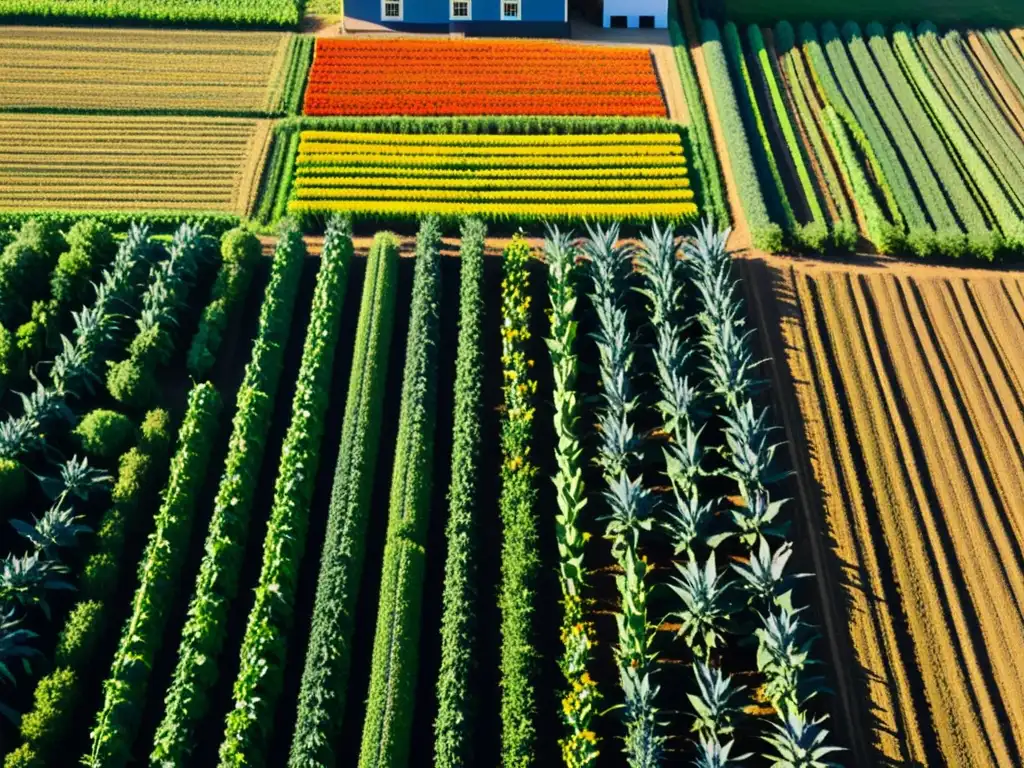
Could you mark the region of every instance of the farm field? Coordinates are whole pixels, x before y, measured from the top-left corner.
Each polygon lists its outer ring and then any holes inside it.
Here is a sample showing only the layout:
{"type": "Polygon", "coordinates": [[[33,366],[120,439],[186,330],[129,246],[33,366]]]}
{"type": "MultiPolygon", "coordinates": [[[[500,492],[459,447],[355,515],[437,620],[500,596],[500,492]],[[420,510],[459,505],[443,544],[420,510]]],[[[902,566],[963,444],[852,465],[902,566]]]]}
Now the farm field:
{"type": "Polygon", "coordinates": [[[1024,201],[1019,192],[1024,175],[1021,56],[1010,33],[996,29],[941,32],[928,21],[915,27],[824,23],[819,26],[781,21],[772,28],[724,26],[705,20],[702,31],[704,55],[711,63],[712,97],[721,102],[731,92],[731,101],[718,107],[745,214],[759,248],[778,252],[787,244],[814,252],[826,247],[851,250],[864,238],[879,252],[949,259],[967,257],[989,261],[1019,254],[1024,246],[1024,201]]]}
{"type": "Polygon", "coordinates": [[[4,46],[0,51],[0,110],[34,111],[269,115],[287,112],[290,91],[302,87],[291,74],[291,60],[300,37],[283,33],[103,29],[0,26],[4,46]]]}
{"type": "Polygon", "coordinates": [[[560,42],[463,40],[459,41],[411,40],[318,39],[305,97],[304,113],[310,115],[486,115],[666,116],[666,110],[650,51],[640,48],[597,47],[560,42]]]}
{"type": "Polygon", "coordinates": [[[304,0],[161,0],[157,2],[150,0],[0,0],[0,19],[21,21],[66,19],[76,21],[100,23],[115,20],[175,25],[197,24],[294,28],[302,17],[304,0]]]}
{"type": "Polygon", "coordinates": [[[1024,759],[1021,658],[1024,623],[1020,610],[1024,576],[1021,490],[1024,486],[1024,404],[1020,396],[1024,364],[1024,282],[1017,273],[949,270],[909,266],[851,268],[824,264],[792,264],[776,260],[745,262],[743,271],[773,354],[780,363],[781,397],[791,401],[786,420],[805,508],[824,513],[810,528],[821,528],[821,589],[835,602],[824,621],[836,653],[857,662],[840,674],[839,697],[862,763],[1015,767],[1024,759]]]}
{"type": "Polygon", "coordinates": [[[1014,25],[1024,23],[1024,10],[1013,0],[930,0],[925,4],[915,0],[893,0],[889,2],[882,0],[830,0],[824,3],[813,0],[784,0],[768,5],[755,0],[726,0],[727,14],[738,23],[773,23],[782,17],[797,21],[809,20],[817,22],[826,18],[841,19],[851,18],[864,23],[875,21],[886,23],[900,23],[925,17],[941,24],[995,24],[1014,25]]]}
{"type": "Polygon", "coordinates": [[[255,202],[260,172],[269,145],[271,125],[267,120],[225,118],[0,114],[0,183],[5,191],[0,198],[0,212],[27,212],[53,210],[104,212],[128,211],[247,214],[255,202]]]}
{"type": "Polygon", "coordinates": [[[561,220],[584,216],[645,221],[653,217],[671,220],[694,219],[697,213],[679,133],[636,134],[504,135],[391,134],[301,131],[288,212],[299,215],[338,213],[386,217],[427,214],[472,215],[501,220],[561,220]]]}

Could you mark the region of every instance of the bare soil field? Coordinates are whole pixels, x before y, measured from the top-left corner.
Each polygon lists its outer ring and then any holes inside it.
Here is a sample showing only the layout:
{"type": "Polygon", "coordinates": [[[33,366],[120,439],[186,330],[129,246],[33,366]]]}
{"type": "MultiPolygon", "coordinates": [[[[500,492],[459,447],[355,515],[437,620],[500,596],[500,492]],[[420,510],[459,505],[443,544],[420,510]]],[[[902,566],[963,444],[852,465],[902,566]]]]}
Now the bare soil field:
{"type": "Polygon", "coordinates": [[[808,510],[821,593],[832,598],[820,617],[833,656],[853,661],[837,670],[837,718],[846,721],[854,765],[1024,766],[1024,328],[1024,273],[963,270],[901,264],[848,267],[765,257],[740,261],[756,325],[761,326],[767,354],[775,358],[775,387],[782,405],[803,510],[808,510]]]}

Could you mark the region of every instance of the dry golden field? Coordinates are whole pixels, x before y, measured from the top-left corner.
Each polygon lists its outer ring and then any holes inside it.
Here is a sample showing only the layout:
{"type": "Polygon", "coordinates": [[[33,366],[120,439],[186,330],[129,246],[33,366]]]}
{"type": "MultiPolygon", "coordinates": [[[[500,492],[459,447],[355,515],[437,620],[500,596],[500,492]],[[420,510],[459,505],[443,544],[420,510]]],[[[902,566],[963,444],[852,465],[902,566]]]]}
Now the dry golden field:
{"type": "Polygon", "coordinates": [[[93,211],[189,211],[224,212],[247,216],[253,205],[270,139],[271,120],[187,117],[147,117],[3,114],[0,123],[0,211],[74,210],[93,211]]]}
{"type": "Polygon", "coordinates": [[[818,530],[815,564],[827,604],[821,616],[836,670],[838,711],[853,742],[850,764],[950,765],[958,768],[1024,765],[1024,274],[948,269],[912,265],[864,267],[747,260],[743,267],[754,312],[776,364],[775,375],[809,528],[818,530]]]}
{"type": "Polygon", "coordinates": [[[283,33],[34,27],[0,27],[0,109],[38,110],[105,111],[200,113],[206,112],[267,114],[279,111],[284,92],[291,34],[283,33]]]}

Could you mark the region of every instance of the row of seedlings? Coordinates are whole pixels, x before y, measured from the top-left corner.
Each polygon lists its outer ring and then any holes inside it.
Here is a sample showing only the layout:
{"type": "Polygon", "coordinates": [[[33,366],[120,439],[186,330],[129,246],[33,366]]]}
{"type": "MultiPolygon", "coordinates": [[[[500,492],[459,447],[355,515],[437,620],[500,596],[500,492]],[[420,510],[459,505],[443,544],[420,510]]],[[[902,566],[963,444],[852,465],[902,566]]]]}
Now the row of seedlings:
{"type": "Polygon", "coordinates": [[[601,396],[597,427],[599,442],[595,463],[606,485],[602,490],[606,521],[605,538],[611,542],[611,552],[622,572],[614,577],[621,602],[620,613],[616,616],[618,641],[615,652],[624,698],[623,718],[626,730],[624,751],[629,766],[656,766],[661,759],[665,738],[655,704],[660,688],[652,679],[655,671],[651,624],[648,619],[649,566],[641,551],[641,540],[651,534],[654,522],[651,496],[640,475],[633,477],[643,443],[634,431],[638,402],[633,389],[636,338],[629,332],[626,299],[630,287],[633,247],[619,243],[619,225],[604,228],[590,228],[582,246],[591,279],[590,301],[597,320],[594,340],[598,349],[601,396]]]}
{"type": "MultiPolygon", "coordinates": [[[[375,237],[368,259],[337,462],[335,471],[310,633],[299,694],[297,717],[288,764],[294,768],[332,764],[334,760],[334,740],[344,714],[356,607],[376,464],[379,452],[383,404],[396,301],[399,243],[391,233],[380,233],[375,237]]],[[[239,758],[222,765],[251,765],[255,755],[233,750],[239,758]]],[[[270,728],[273,722],[268,718],[263,727],[270,728]]]]}
{"type": "MultiPolygon", "coordinates": [[[[774,468],[774,455],[780,444],[773,443],[767,408],[758,411],[753,400],[756,363],[751,353],[742,302],[737,296],[730,255],[726,248],[728,232],[715,232],[709,223],[685,246],[692,282],[697,290],[703,367],[707,372],[714,402],[720,410],[726,445],[722,449],[728,466],[722,474],[736,482],[742,503],[729,510],[731,529],[726,535],[736,537],[745,549],[747,562],[731,564],[745,599],[745,615],[757,615],[760,625],[754,632],[757,642],[757,667],[765,681],[763,690],[779,718],[762,737],[774,751],[764,756],[778,764],[832,765],[827,757],[842,749],[828,744],[828,732],[820,724],[826,717],[813,718],[807,711],[808,700],[823,689],[822,679],[812,676],[810,650],[814,635],[793,604],[796,574],[787,574],[785,570],[794,548],[786,538],[789,524],[781,517],[784,500],[773,500],[768,487],[783,478],[774,468]],[[769,540],[782,540],[774,550],[769,540]]],[[[731,699],[731,684],[720,675],[707,677],[706,685],[731,699]]],[[[718,585],[722,575],[714,573],[714,559],[710,559],[704,577],[704,591],[718,585]]],[[[687,570],[700,570],[691,558],[687,570]]]]}
{"type": "MultiPolygon", "coordinates": [[[[240,666],[233,688],[233,707],[226,717],[225,731],[219,751],[219,766],[254,766],[265,764],[268,738],[274,726],[276,703],[282,688],[287,654],[287,639],[292,624],[299,570],[305,549],[308,518],[318,466],[329,388],[341,322],[341,312],[352,254],[351,229],[346,220],[332,219],[327,230],[292,405],[292,418],[284,439],[263,552],[261,570],[240,651],[240,666]]],[[[300,238],[285,233],[286,238],[295,237],[288,247],[305,252],[300,238]]]]}
{"type": "Polygon", "coordinates": [[[533,438],[537,381],[532,374],[533,362],[530,358],[531,330],[530,265],[533,259],[531,248],[521,235],[516,235],[502,254],[502,357],[504,408],[501,426],[501,487],[499,506],[503,535],[499,597],[501,624],[500,680],[501,684],[502,759],[504,766],[521,768],[534,763],[536,740],[536,653],[533,634],[537,574],[539,567],[535,476],[537,469],[531,457],[533,438]]]}
{"type": "Polygon", "coordinates": [[[436,691],[438,710],[434,725],[434,764],[440,768],[458,768],[472,763],[474,715],[472,659],[477,637],[475,580],[477,572],[476,540],[478,529],[476,509],[479,492],[484,363],[482,324],[485,307],[483,298],[486,227],[481,221],[471,219],[464,223],[461,232],[460,271],[459,335],[456,362],[452,454],[452,474],[448,493],[449,517],[446,527],[446,553],[443,587],[441,629],[441,659],[436,691]]]}
{"type": "MultiPolygon", "coordinates": [[[[6,757],[3,768],[39,768],[54,764],[65,751],[67,742],[73,738],[80,702],[89,700],[95,670],[109,666],[109,659],[102,658],[99,649],[111,612],[110,603],[121,575],[126,539],[130,532],[141,527],[146,511],[144,503],[166,464],[172,435],[169,414],[162,410],[153,410],[142,421],[137,443],[120,456],[117,480],[111,493],[111,501],[97,528],[92,551],[86,559],[79,585],[80,598],[64,622],[55,653],[53,669],[39,680],[34,693],[33,707],[21,717],[20,730],[23,743],[6,757]]],[[[54,530],[50,534],[54,541],[66,541],[70,524],[64,523],[63,532],[54,530]]],[[[110,431],[103,430],[109,441],[110,431]]]]}
{"type": "Polygon", "coordinates": [[[186,558],[197,496],[204,480],[218,427],[221,398],[211,384],[203,383],[193,387],[178,438],[178,449],[171,463],[170,476],[139,569],[139,579],[129,616],[122,631],[120,643],[104,685],[103,702],[90,735],[91,743],[82,763],[95,768],[127,765],[131,759],[133,744],[141,721],[152,664],[159,652],[186,558]]]}
{"type": "MultiPolygon", "coordinates": [[[[202,559],[177,654],[177,663],[164,699],[163,716],[156,733],[150,759],[152,763],[183,765],[189,761],[197,725],[209,712],[209,694],[218,677],[230,608],[237,596],[251,514],[282,371],[305,253],[300,231],[287,221],[282,227],[260,313],[255,342],[236,397],[236,408],[225,464],[213,506],[202,559]]],[[[233,276],[251,259],[252,243],[260,244],[251,234],[225,240],[225,265],[230,264],[233,276]]],[[[202,349],[209,352],[212,335],[207,335],[202,349]]],[[[232,284],[241,278],[231,276],[232,284]]],[[[198,367],[206,371],[205,361],[198,367]]]]}
{"type": "Polygon", "coordinates": [[[548,272],[548,296],[550,307],[550,333],[547,344],[552,364],[556,471],[552,479],[556,490],[555,536],[559,559],[559,572],[563,609],[560,632],[563,648],[560,666],[565,682],[561,713],[566,735],[560,741],[564,764],[581,768],[593,765],[598,756],[597,738],[592,726],[600,696],[596,683],[588,671],[595,634],[593,624],[586,619],[584,591],[587,585],[587,572],[583,562],[588,535],[581,526],[581,516],[587,503],[583,473],[583,449],[579,431],[581,400],[577,392],[578,359],[577,352],[578,322],[575,318],[578,295],[577,249],[571,235],[551,229],[543,246],[548,272]]]}
{"type": "Polygon", "coordinates": [[[380,594],[359,763],[362,768],[384,768],[407,765],[409,758],[416,682],[428,528],[431,500],[435,425],[437,418],[437,402],[441,285],[440,259],[441,235],[440,221],[433,217],[423,218],[418,233],[398,432],[393,465],[388,522],[381,574],[380,594]]]}

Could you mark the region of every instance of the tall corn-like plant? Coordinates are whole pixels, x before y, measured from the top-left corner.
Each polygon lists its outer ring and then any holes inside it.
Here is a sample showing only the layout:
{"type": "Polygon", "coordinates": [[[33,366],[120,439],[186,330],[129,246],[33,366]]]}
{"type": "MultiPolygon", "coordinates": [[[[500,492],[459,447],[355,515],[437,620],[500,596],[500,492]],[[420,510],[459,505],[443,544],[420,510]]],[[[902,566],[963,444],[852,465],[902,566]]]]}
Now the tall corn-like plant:
{"type": "Polygon", "coordinates": [[[434,724],[435,740],[434,761],[437,768],[459,768],[472,763],[473,703],[471,694],[472,660],[476,636],[474,575],[476,571],[475,539],[481,439],[482,384],[484,359],[482,342],[484,263],[486,228],[480,220],[468,220],[463,224],[460,257],[460,305],[459,334],[456,370],[451,482],[448,495],[450,514],[446,530],[447,548],[445,567],[441,629],[441,665],[437,680],[438,713],[434,724]]]}
{"type": "Polygon", "coordinates": [[[431,215],[422,220],[417,240],[416,260],[398,434],[392,478],[387,536],[385,545],[368,701],[365,715],[359,765],[365,768],[387,768],[407,765],[412,732],[426,558],[426,550],[431,498],[434,442],[437,403],[438,347],[440,339],[441,260],[441,232],[439,220],[431,215]]]}
{"type": "Polygon", "coordinates": [[[502,755],[504,768],[523,768],[533,764],[536,735],[535,649],[533,634],[533,619],[537,573],[539,565],[535,477],[536,467],[531,460],[537,381],[531,376],[532,362],[529,357],[531,303],[529,265],[534,256],[523,237],[517,235],[505,250],[503,257],[502,316],[504,416],[501,431],[502,459],[500,508],[503,532],[500,597],[501,618],[502,755]]]}
{"type": "Polygon", "coordinates": [[[568,235],[555,228],[549,231],[544,247],[548,273],[551,331],[547,343],[553,369],[554,424],[557,441],[555,453],[557,468],[553,481],[556,489],[558,508],[555,524],[563,605],[561,636],[564,648],[560,665],[568,687],[562,701],[562,716],[568,735],[560,741],[564,763],[572,768],[593,765],[598,755],[596,735],[590,727],[599,695],[596,683],[588,673],[594,629],[585,619],[582,593],[586,578],[584,551],[587,535],[579,528],[579,519],[587,502],[582,471],[582,449],[578,435],[579,407],[576,385],[578,365],[576,351],[577,322],[574,317],[577,300],[575,280],[577,250],[568,235]]]}
{"type": "Polygon", "coordinates": [[[603,492],[607,513],[601,518],[606,524],[605,536],[611,543],[612,553],[624,573],[615,577],[621,601],[621,612],[616,616],[618,633],[616,656],[620,669],[620,680],[625,696],[624,717],[627,731],[624,748],[630,768],[657,766],[665,738],[659,732],[655,701],[659,688],[652,683],[653,657],[650,647],[652,635],[647,616],[648,587],[646,583],[648,564],[640,553],[640,537],[651,532],[654,520],[649,492],[643,487],[641,478],[631,479],[629,473],[637,458],[639,445],[630,417],[638,404],[632,394],[633,338],[629,331],[624,301],[633,252],[631,247],[618,245],[619,227],[588,227],[588,238],[582,242],[592,282],[590,300],[598,320],[594,338],[599,354],[603,404],[598,413],[600,438],[596,462],[602,471],[606,487],[603,492]]]}
{"type": "MultiPolygon", "coordinates": [[[[334,759],[333,740],[345,706],[357,598],[365,551],[364,546],[376,465],[380,444],[379,437],[396,298],[399,249],[397,239],[390,233],[378,233],[371,248],[364,283],[338,457],[335,469],[327,527],[323,544],[312,623],[299,696],[296,724],[288,764],[294,768],[330,765],[334,759]]],[[[222,750],[222,768],[254,764],[247,754],[227,745],[222,750]]],[[[269,718],[263,727],[270,728],[269,718]]]]}

